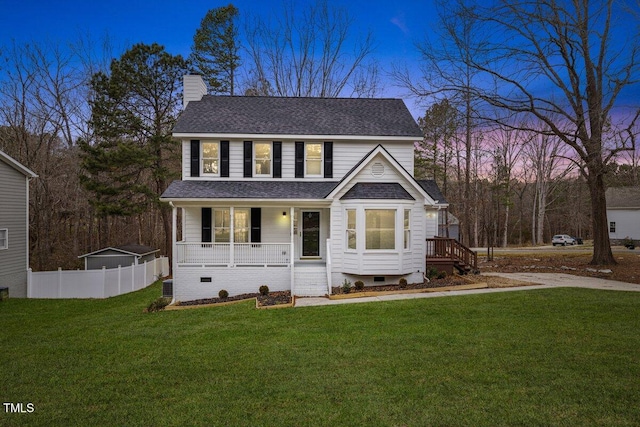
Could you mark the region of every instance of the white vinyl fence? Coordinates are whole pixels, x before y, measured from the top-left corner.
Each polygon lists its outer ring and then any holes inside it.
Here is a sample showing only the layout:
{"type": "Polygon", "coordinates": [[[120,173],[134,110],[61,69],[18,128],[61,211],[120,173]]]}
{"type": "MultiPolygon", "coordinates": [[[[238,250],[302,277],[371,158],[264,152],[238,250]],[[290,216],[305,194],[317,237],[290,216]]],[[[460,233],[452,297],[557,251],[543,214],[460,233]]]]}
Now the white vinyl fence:
{"type": "Polygon", "coordinates": [[[28,275],[27,292],[28,298],[106,298],[132,292],[146,287],[169,273],[169,263],[167,257],[160,257],[142,264],[110,269],[66,271],[33,272],[29,268],[28,275]]]}

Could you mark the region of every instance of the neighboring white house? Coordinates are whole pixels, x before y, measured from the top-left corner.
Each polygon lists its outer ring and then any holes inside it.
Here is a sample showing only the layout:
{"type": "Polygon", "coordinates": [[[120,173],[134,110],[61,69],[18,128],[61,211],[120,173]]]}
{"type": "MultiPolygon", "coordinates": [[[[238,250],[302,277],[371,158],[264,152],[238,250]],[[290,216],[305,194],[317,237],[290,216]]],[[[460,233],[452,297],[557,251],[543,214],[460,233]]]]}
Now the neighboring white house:
{"type": "Polygon", "coordinates": [[[291,290],[294,295],[324,295],[344,281],[363,280],[367,285],[397,282],[402,276],[410,282],[422,282],[425,271],[426,239],[438,235],[438,211],[448,206],[434,181],[419,181],[414,178],[414,142],[422,139],[422,133],[401,99],[248,97],[206,95],[206,88],[199,76],[185,76],[184,109],[172,134],[182,141],[182,180],[173,182],[160,198],[173,205],[173,283],[175,300],[183,301],[217,296],[222,288],[232,295],[257,292],[260,285],[267,285],[272,290],[291,290]]]}
{"type": "Polygon", "coordinates": [[[640,188],[636,187],[620,187],[606,189],[607,215],[609,227],[609,236],[612,244],[620,244],[624,239],[629,238],[633,240],[638,244],[640,241],[640,188]]]}
{"type": "Polygon", "coordinates": [[[2,151],[0,151],[0,188],[2,195],[0,202],[0,288],[8,288],[10,297],[27,297],[27,271],[29,267],[29,180],[38,176],[33,172],[22,165],[2,151]]]}

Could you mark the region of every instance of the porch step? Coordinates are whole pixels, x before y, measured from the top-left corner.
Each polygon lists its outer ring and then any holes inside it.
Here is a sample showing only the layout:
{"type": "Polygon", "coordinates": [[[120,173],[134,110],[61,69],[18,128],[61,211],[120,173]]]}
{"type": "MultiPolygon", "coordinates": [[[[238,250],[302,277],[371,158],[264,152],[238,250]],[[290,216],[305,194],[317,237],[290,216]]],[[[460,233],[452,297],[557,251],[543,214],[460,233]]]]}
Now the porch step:
{"type": "Polygon", "coordinates": [[[294,270],[294,282],[295,280],[294,291],[295,295],[300,296],[323,296],[327,294],[327,275],[325,266],[296,266],[294,270]]]}

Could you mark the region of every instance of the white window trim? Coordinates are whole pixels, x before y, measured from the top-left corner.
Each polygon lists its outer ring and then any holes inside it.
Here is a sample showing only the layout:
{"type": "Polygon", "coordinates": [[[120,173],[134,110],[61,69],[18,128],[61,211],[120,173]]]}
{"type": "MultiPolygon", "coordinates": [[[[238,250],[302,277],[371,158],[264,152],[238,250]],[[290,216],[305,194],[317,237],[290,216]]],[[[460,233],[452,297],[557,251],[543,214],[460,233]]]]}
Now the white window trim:
{"type": "MultiPolygon", "coordinates": [[[[363,224],[364,242],[363,253],[399,253],[398,246],[398,235],[399,217],[398,212],[403,208],[399,206],[396,205],[392,206],[385,206],[381,207],[373,206],[363,206],[363,224]],[[366,221],[366,210],[385,210],[394,211],[394,248],[375,249],[367,248],[366,241],[367,226],[366,221]]],[[[404,230],[403,226],[401,230],[404,230]]]]}
{"type": "Polygon", "coordinates": [[[231,209],[227,207],[221,207],[217,208],[212,208],[212,243],[229,243],[232,241],[233,237],[231,233],[233,233],[232,220],[231,213],[231,209]],[[221,226],[223,227],[216,227],[216,211],[220,211],[224,213],[226,210],[229,214],[229,224],[227,227],[221,226]],[[216,229],[228,230],[229,234],[229,241],[225,242],[220,242],[216,240],[216,229]]]}
{"type": "Polygon", "coordinates": [[[345,231],[344,238],[344,251],[350,253],[357,253],[360,246],[358,244],[358,228],[359,220],[358,222],[359,210],[355,207],[346,207],[344,210],[344,220],[345,228],[344,226],[345,231]],[[349,242],[348,231],[350,230],[348,227],[348,211],[355,211],[355,229],[354,229],[356,237],[355,248],[349,248],[349,242]]]}
{"type": "Polygon", "coordinates": [[[252,176],[257,177],[273,177],[273,143],[268,141],[255,141],[253,144],[253,148],[252,152],[253,160],[252,164],[253,170],[252,176]],[[256,168],[256,144],[266,144],[270,146],[269,155],[270,167],[269,174],[258,174],[256,168]]]}
{"type": "Polygon", "coordinates": [[[402,224],[402,230],[403,234],[402,238],[403,248],[404,252],[410,252],[411,250],[412,244],[411,240],[412,236],[412,209],[404,207],[403,211],[402,224]],[[404,221],[404,217],[408,212],[408,226],[409,227],[405,228],[404,221]]]}
{"type": "Polygon", "coordinates": [[[0,250],[7,250],[9,247],[9,243],[8,228],[2,228],[4,229],[0,229],[0,233],[4,233],[5,240],[5,244],[4,246],[0,246],[0,250]]]}
{"type": "Polygon", "coordinates": [[[209,176],[216,177],[220,176],[221,157],[220,154],[220,141],[203,141],[200,145],[200,168],[203,176],[209,176]],[[218,148],[218,154],[217,158],[218,168],[218,173],[212,173],[204,172],[204,145],[209,143],[213,143],[217,144],[218,148]]]}
{"type": "Polygon", "coordinates": [[[304,177],[323,177],[324,165],[324,144],[320,142],[305,142],[304,147],[304,177]],[[307,168],[308,161],[307,152],[307,148],[309,144],[320,145],[320,170],[318,174],[312,174],[308,173],[307,168]]]}

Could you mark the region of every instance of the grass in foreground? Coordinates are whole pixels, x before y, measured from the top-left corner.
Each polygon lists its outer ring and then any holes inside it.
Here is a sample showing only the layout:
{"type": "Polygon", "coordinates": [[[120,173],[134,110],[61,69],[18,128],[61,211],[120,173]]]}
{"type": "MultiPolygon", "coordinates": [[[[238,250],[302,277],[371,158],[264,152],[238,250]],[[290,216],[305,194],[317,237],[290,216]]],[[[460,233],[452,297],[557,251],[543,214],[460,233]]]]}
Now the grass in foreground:
{"type": "Polygon", "coordinates": [[[34,403],[34,413],[8,414],[0,407],[0,426],[44,425],[51,426],[125,425],[130,426],[195,425],[264,426],[339,425],[640,425],[640,294],[576,289],[533,290],[495,294],[297,309],[255,310],[252,302],[223,307],[144,314],[141,310],[159,294],[159,284],[142,291],[101,301],[41,300],[10,300],[0,303],[0,401],[34,403]]]}

